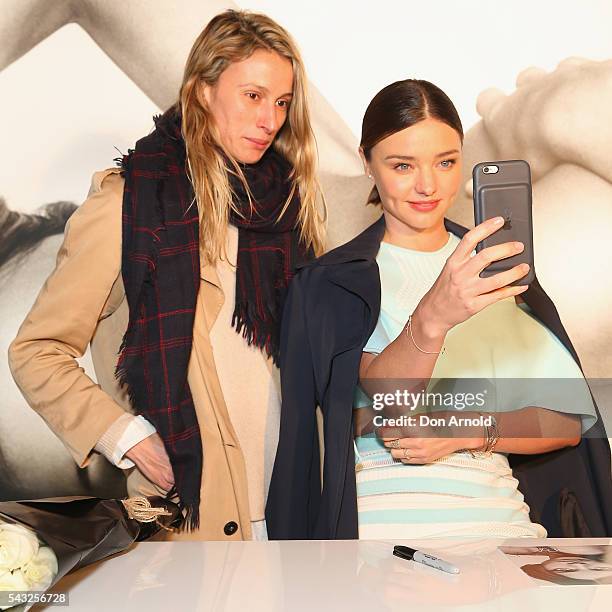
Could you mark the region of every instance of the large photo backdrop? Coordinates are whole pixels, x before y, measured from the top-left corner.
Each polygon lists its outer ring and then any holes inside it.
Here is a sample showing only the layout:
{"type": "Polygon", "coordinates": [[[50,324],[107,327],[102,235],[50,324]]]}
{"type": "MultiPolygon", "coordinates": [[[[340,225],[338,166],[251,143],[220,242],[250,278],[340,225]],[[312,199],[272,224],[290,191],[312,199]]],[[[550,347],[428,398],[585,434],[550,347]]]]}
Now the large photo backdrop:
{"type": "MultiPolygon", "coordinates": [[[[430,80],[445,90],[456,103],[466,131],[464,165],[466,186],[449,217],[467,226],[473,225],[470,179],[472,166],[482,160],[525,158],[531,164],[534,186],[535,259],[538,278],[555,303],[578,352],[610,432],[612,360],[612,283],[609,233],[612,226],[612,166],[607,149],[612,137],[612,40],[609,35],[612,6],[603,0],[587,0],[583,3],[466,1],[442,0],[432,4],[401,1],[292,3],[260,0],[238,6],[268,13],[292,33],[303,53],[311,84],[312,111],[319,150],[321,177],[330,209],[328,248],[348,240],[381,213],[364,205],[369,188],[357,154],[361,117],[371,96],[391,81],[413,77],[430,80]]],[[[122,495],[124,488],[122,473],[100,456],[85,470],[77,469],[67,451],[23,400],[9,373],[6,350],[54,263],[65,219],[85,198],[93,172],[106,167],[152,127],[151,116],[169,106],[177,96],[184,62],[191,44],[211,16],[235,4],[215,1],[107,0],[5,0],[0,20],[0,93],[4,112],[0,117],[5,162],[0,165],[0,337],[2,398],[0,402],[0,499],[67,494],[122,495]],[[27,216],[45,206],[45,217],[33,219],[27,216]]],[[[96,375],[86,355],[82,365],[94,380],[96,375]]]]}

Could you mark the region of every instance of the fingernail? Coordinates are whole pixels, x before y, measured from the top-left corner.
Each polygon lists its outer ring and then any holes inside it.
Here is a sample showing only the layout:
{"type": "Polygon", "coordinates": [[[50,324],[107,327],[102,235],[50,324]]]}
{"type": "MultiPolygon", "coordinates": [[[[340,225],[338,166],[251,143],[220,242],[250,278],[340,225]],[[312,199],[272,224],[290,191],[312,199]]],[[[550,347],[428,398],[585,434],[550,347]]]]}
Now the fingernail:
{"type": "Polygon", "coordinates": [[[524,249],[524,244],[520,242],[515,242],[515,248],[519,251],[525,250],[524,249]]]}
{"type": "Polygon", "coordinates": [[[502,225],[504,222],[504,218],[500,216],[493,219],[495,220],[493,221],[495,225],[502,225]]]}

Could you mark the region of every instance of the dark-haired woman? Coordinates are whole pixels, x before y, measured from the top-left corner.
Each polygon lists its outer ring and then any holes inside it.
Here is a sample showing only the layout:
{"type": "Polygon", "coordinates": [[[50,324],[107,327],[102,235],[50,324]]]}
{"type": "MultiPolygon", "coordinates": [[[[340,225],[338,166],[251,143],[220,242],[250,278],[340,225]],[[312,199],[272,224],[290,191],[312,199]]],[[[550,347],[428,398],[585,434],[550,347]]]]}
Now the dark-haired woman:
{"type": "Polygon", "coordinates": [[[463,130],[453,103],[439,88],[426,81],[406,80],[387,86],[371,101],[364,118],[360,151],[367,174],[375,182],[369,202],[382,205],[383,217],[358,237],[303,268],[293,282],[284,315],[281,348],[282,409],[280,438],[267,507],[268,527],[273,538],[406,538],[462,535],[492,537],[610,535],[612,524],[609,445],[572,346],[553,305],[536,280],[526,287],[511,284],[527,274],[526,263],[485,279],[479,273],[492,262],[521,252],[522,243],[506,243],[474,253],[477,243],[503,226],[503,218],[490,219],[470,231],[444,219],[460,185],[463,130]],[[505,385],[507,397],[488,403],[471,416],[494,417],[489,426],[457,426],[439,435],[426,426],[376,432],[373,419],[366,418],[369,397],[388,391],[391,381],[403,381],[411,391],[426,390],[431,380],[541,378],[574,379],[572,401],[561,401],[553,385],[505,385]],[[321,405],[324,424],[323,488],[319,480],[315,406],[321,405]],[[588,428],[596,440],[580,437],[588,428]],[[351,414],[357,389],[356,416],[351,414]],[[356,385],[361,382],[367,396],[356,385]]]}

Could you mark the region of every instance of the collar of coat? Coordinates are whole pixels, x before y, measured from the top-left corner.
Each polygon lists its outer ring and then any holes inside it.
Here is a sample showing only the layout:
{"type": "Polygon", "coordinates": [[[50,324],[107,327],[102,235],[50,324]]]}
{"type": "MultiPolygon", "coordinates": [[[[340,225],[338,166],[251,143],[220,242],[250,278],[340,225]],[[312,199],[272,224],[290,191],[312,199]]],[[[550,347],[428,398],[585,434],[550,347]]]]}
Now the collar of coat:
{"type": "MultiPolygon", "coordinates": [[[[373,315],[378,316],[380,308],[380,282],[373,284],[371,275],[363,272],[374,269],[379,278],[376,259],[385,230],[384,214],[379,219],[350,241],[332,250],[313,261],[305,263],[302,268],[317,266],[327,267],[326,274],[334,284],[340,285],[359,296],[368,304],[373,315]]],[[[571,354],[580,367],[580,362],[578,356],[562,323],[555,305],[541,286],[536,276],[529,289],[520,295],[530,308],[533,314],[555,334],[571,354]]],[[[448,219],[444,219],[445,229],[461,238],[470,230],[448,219]]]]}

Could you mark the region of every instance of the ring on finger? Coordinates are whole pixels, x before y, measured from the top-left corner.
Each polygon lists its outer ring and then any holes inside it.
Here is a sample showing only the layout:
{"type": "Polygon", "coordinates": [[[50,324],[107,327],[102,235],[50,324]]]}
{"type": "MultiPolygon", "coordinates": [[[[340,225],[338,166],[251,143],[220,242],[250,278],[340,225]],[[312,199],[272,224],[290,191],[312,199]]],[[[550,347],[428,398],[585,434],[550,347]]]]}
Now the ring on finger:
{"type": "Polygon", "coordinates": [[[408,450],[406,447],[403,452],[403,457],[405,460],[409,460],[410,458],[409,453],[408,455],[408,450]]]}
{"type": "Polygon", "coordinates": [[[400,447],[400,441],[399,439],[395,439],[390,442],[390,447],[394,449],[399,449],[400,447]]]}

